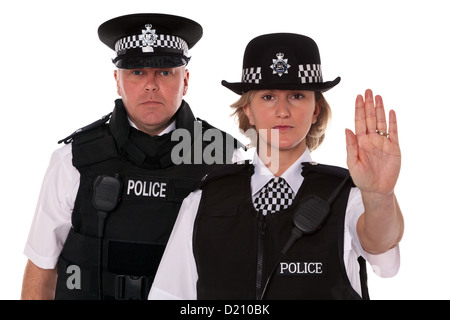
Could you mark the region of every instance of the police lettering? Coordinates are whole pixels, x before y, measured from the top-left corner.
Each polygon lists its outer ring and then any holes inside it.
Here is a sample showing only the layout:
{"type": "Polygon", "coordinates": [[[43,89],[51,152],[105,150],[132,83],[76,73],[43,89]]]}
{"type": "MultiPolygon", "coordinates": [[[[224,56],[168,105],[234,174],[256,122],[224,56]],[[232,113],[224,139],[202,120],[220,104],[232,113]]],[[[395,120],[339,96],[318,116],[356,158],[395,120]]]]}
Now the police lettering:
{"type": "Polygon", "coordinates": [[[127,191],[127,195],[143,196],[165,198],[167,189],[167,183],[154,181],[149,181],[133,180],[129,179],[128,182],[127,191]]]}
{"type": "Polygon", "coordinates": [[[323,266],[322,262],[291,262],[289,263],[285,262],[281,262],[280,265],[280,275],[310,274],[314,274],[319,275],[323,274],[323,266]]]}

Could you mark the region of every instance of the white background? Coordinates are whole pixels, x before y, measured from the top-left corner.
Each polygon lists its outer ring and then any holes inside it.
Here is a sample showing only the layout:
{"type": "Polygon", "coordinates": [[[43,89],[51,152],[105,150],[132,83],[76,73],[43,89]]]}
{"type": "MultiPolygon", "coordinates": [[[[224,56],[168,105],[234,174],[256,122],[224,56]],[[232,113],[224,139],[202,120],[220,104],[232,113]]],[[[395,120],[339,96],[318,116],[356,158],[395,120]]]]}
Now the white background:
{"type": "Polygon", "coordinates": [[[380,279],[369,270],[369,287],[372,299],[449,299],[449,213],[448,130],[449,105],[448,96],[450,65],[448,2],[442,0],[416,1],[391,0],[363,1],[289,0],[165,1],[48,1],[17,0],[0,4],[1,119],[0,132],[1,163],[0,260],[0,299],[19,299],[26,258],[22,253],[33,216],[42,179],[52,151],[59,146],[55,142],[79,128],[92,122],[111,111],[117,97],[113,75],[112,52],[97,39],[97,28],[102,22],[120,15],[142,12],[168,13],[185,16],[199,22],[204,28],[204,37],[191,51],[192,58],[189,68],[191,74],[189,91],[186,98],[197,116],[239,137],[228,106],[239,97],[219,84],[222,79],[234,82],[240,81],[243,51],[249,40],[261,34],[276,32],[291,32],[305,34],[316,40],[320,48],[325,81],[342,76],[342,83],[325,94],[333,110],[333,119],[324,144],[312,156],[319,162],[345,166],[345,127],[353,129],[354,99],[368,87],[383,96],[387,108],[395,109],[398,116],[403,163],[396,191],[406,222],[405,234],[401,244],[402,264],[398,275],[391,279],[380,279]]]}

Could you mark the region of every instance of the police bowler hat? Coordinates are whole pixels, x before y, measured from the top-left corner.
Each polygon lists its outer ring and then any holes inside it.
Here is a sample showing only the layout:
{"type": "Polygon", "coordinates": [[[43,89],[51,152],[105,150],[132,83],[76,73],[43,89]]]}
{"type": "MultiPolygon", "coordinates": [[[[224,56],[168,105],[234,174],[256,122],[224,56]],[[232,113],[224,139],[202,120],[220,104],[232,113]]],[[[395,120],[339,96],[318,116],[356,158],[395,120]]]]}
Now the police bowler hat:
{"type": "Polygon", "coordinates": [[[116,52],[117,55],[113,62],[117,67],[122,69],[179,67],[187,64],[190,58],[188,51],[199,41],[203,34],[203,28],[196,22],[186,18],[178,16],[164,14],[142,13],[122,16],[107,21],[98,27],[98,34],[101,41],[116,52]]]}
{"type": "Polygon", "coordinates": [[[302,35],[290,33],[273,33],[259,36],[250,41],[247,46],[244,55],[243,61],[242,82],[229,83],[223,79],[222,83],[225,87],[240,95],[251,90],[276,89],[287,90],[292,89],[297,90],[320,91],[324,92],[330,89],[339,83],[341,79],[338,76],[334,81],[323,82],[321,62],[318,47],[314,40],[308,37],[302,35]]]}

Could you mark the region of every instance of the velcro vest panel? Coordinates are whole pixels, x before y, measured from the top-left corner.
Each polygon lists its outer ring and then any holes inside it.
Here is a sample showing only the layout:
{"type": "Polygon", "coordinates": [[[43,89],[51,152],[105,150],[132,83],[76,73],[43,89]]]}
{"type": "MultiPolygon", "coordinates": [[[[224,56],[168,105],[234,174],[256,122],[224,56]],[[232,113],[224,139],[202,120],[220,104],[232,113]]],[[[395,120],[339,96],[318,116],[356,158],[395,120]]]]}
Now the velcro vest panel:
{"type": "Polygon", "coordinates": [[[361,299],[351,286],[346,274],[343,258],[343,240],[345,211],[351,184],[347,184],[332,205],[330,215],[320,230],[312,235],[305,235],[297,241],[283,258],[281,252],[289,237],[293,226],[292,217],[300,201],[313,194],[327,199],[348,172],[344,169],[319,165],[318,167],[306,164],[303,171],[305,179],[291,206],[277,213],[264,216],[257,213],[253,205],[251,195],[251,178],[253,167],[243,166],[241,172],[204,182],[201,202],[195,224],[193,239],[193,248],[198,273],[197,292],[197,299],[256,299],[264,289],[270,274],[274,271],[263,298],[271,299],[361,299]]]}

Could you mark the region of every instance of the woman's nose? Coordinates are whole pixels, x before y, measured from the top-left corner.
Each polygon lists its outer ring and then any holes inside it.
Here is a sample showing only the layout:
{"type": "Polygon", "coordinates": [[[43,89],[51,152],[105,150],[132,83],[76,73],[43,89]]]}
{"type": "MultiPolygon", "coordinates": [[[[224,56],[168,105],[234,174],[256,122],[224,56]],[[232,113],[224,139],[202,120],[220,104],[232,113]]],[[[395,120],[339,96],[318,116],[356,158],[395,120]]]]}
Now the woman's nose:
{"type": "Polygon", "coordinates": [[[290,112],[289,110],[288,103],[284,101],[280,100],[277,104],[277,112],[276,114],[278,117],[285,118],[290,116],[290,112]]]}

